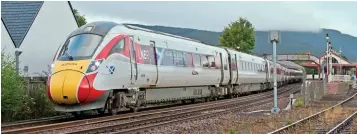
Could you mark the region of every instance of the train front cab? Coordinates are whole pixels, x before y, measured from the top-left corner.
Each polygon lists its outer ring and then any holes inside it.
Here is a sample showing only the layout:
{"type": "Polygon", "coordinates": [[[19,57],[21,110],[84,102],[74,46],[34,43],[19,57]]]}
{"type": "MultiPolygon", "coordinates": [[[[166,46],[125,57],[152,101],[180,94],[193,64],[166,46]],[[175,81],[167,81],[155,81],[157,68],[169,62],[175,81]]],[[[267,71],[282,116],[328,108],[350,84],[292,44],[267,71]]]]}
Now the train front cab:
{"type": "Polygon", "coordinates": [[[47,94],[50,100],[55,104],[56,104],[55,109],[58,111],[69,112],[100,108],[105,104],[107,93],[103,90],[98,90],[93,87],[93,82],[97,74],[99,66],[103,61],[103,59],[99,59],[97,60],[93,59],[93,56],[102,41],[103,37],[99,35],[91,34],[78,34],[69,38],[59,50],[57,55],[54,60],[54,62],[51,67],[51,74],[48,79],[47,88],[47,94]]]}

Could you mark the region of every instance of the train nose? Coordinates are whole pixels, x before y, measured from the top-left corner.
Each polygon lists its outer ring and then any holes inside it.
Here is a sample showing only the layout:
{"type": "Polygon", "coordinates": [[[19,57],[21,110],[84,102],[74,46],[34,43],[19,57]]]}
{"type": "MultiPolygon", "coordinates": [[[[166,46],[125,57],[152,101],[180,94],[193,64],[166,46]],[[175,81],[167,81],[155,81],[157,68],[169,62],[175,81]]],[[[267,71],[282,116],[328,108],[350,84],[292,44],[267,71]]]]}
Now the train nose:
{"type": "Polygon", "coordinates": [[[76,71],[69,70],[65,70],[54,74],[51,76],[51,80],[50,89],[52,99],[55,103],[62,104],[77,104],[85,101],[89,94],[90,86],[88,81],[86,77],[83,73],[76,71]]]}

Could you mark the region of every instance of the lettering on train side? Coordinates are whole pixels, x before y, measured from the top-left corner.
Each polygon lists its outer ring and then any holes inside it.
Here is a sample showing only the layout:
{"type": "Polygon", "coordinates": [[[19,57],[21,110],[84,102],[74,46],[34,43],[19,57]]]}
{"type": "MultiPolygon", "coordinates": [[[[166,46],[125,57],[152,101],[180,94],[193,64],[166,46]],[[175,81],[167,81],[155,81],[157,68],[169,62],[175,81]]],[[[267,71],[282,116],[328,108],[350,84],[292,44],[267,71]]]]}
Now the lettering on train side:
{"type": "Polygon", "coordinates": [[[63,63],[61,66],[73,65],[77,65],[77,63],[63,63]]]}

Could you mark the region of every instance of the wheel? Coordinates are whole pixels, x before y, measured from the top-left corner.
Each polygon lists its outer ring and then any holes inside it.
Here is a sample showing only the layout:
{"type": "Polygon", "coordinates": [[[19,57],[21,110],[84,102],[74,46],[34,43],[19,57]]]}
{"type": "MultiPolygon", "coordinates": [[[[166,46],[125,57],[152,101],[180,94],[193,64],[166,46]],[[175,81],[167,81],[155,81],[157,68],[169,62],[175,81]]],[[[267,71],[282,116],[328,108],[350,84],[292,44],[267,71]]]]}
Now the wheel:
{"type": "Polygon", "coordinates": [[[195,99],[191,99],[191,102],[192,104],[195,103],[195,99]]]}
{"type": "Polygon", "coordinates": [[[101,115],[104,115],[105,113],[105,109],[100,109],[96,111],[101,115]]]}
{"type": "Polygon", "coordinates": [[[81,116],[81,112],[72,112],[71,114],[76,118],[80,118],[81,116]]]}
{"type": "Polygon", "coordinates": [[[211,100],[209,98],[205,98],[205,102],[209,102],[211,100]]]}
{"type": "Polygon", "coordinates": [[[116,115],[117,114],[117,110],[115,108],[114,110],[110,110],[110,112],[112,115],[116,115]]]}
{"type": "Polygon", "coordinates": [[[136,112],[138,111],[138,107],[133,107],[129,109],[131,110],[131,111],[135,113],[136,112]]]}

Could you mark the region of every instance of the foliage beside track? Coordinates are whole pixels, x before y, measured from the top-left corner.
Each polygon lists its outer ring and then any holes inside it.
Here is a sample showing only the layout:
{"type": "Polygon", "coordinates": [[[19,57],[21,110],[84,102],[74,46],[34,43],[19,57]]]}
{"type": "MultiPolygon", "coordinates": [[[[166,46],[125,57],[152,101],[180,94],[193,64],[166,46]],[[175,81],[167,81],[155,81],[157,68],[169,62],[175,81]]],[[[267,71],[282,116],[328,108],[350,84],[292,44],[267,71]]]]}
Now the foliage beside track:
{"type": "Polygon", "coordinates": [[[255,36],[254,27],[252,23],[250,22],[245,18],[240,17],[239,19],[233,22],[232,22],[225,27],[222,33],[219,38],[221,46],[227,47],[235,50],[247,53],[252,53],[252,51],[255,47],[255,36]]]}
{"type": "Polygon", "coordinates": [[[53,109],[53,105],[46,96],[46,89],[44,84],[38,87],[31,89],[27,94],[26,90],[27,84],[24,78],[23,78],[16,73],[15,60],[11,58],[3,53],[1,53],[1,103],[2,107],[1,110],[2,118],[2,122],[14,121],[18,120],[31,119],[50,116],[57,115],[57,114],[53,109]]]}

